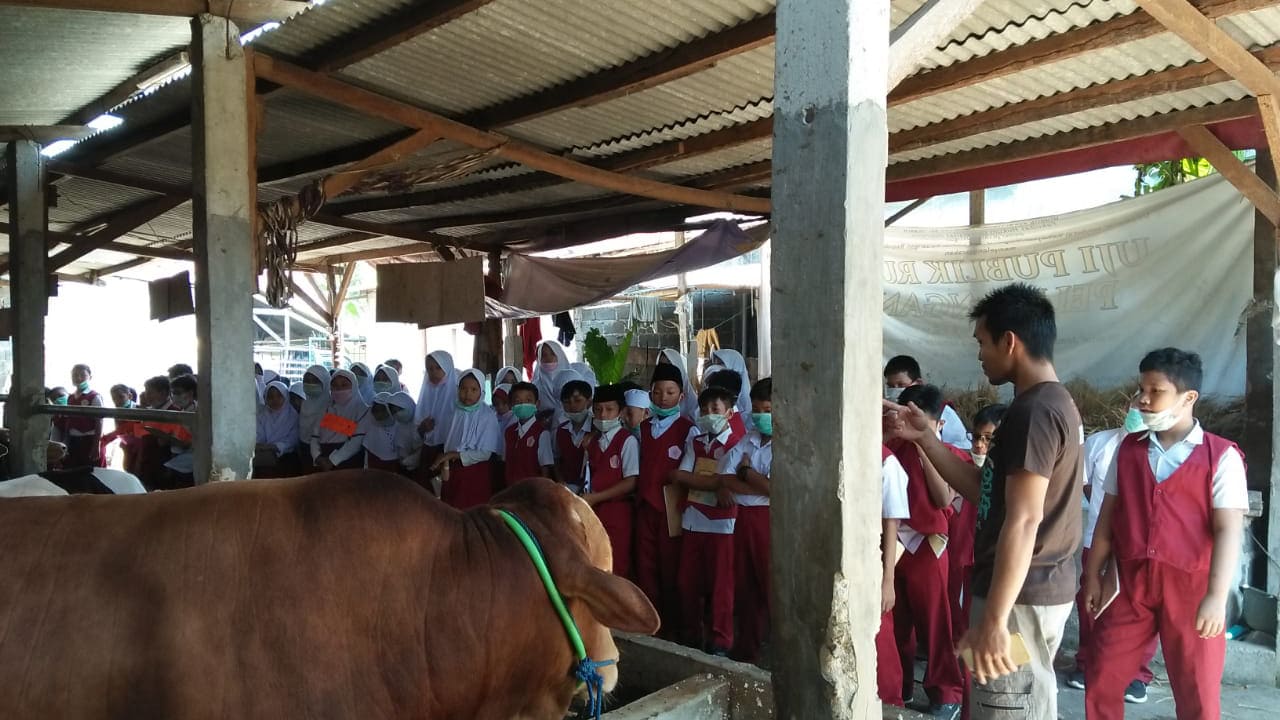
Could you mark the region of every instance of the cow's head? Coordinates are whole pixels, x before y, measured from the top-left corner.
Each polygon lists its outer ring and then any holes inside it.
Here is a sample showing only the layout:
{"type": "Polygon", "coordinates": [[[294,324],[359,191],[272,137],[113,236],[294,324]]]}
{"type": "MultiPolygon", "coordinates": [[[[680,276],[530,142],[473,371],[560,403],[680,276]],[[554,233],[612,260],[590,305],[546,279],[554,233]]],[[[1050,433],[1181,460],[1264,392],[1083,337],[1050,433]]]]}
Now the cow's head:
{"type": "MultiPolygon", "coordinates": [[[[509,510],[521,518],[536,535],[545,555],[549,569],[577,624],[589,657],[594,661],[618,660],[618,651],[609,632],[610,628],[628,632],[652,634],[658,630],[660,622],[657,612],[640,589],[625,579],[612,574],[612,550],[607,534],[591,506],[560,484],[544,479],[522,481],[492,499],[492,506],[509,510]]],[[[606,692],[613,691],[619,673],[615,664],[600,668],[606,692]]]]}

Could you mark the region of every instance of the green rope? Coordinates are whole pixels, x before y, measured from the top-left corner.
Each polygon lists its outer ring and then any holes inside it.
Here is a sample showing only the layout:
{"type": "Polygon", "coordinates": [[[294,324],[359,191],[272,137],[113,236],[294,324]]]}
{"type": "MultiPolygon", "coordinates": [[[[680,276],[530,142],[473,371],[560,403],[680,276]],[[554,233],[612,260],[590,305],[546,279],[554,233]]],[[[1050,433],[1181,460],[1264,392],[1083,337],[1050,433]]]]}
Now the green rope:
{"type": "Polygon", "coordinates": [[[580,661],[587,657],[586,650],[576,623],[568,611],[546,564],[541,548],[525,524],[517,517],[505,510],[496,511],[519,540],[530,557],[554,608],[563,624],[576,657],[580,661]]]}

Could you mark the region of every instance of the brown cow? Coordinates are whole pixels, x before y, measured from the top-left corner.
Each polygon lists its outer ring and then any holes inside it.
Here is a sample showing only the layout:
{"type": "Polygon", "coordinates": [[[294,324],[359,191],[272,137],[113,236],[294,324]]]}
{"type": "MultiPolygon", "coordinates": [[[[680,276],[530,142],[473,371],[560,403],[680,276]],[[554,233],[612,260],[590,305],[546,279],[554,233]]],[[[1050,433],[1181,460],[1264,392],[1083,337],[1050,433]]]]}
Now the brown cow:
{"type": "MultiPolygon", "coordinates": [[[[578,686],[569,673],[575,661],[564,630],[523,547],[492,508],[456,512],[405,479],[375,471],[347,471],[293,479],[216,483],[192,489],[132,496],[95,495],[4,499],[0,511],[0,719],[16,720],[377,719],[389,718],[562,719],[578,686]]],[[[530,480],[495,497],[493,503],[520,516],[535,534],[593,660],[618,658],[608,627],[651,634],[658,628],[658,615],[636,586],[609,573],[611,554],[603,528],[586,503],[550,481],[530,480]]],[[[616,665],[603,668],[606,691],[617,683],[616,665]]]]}

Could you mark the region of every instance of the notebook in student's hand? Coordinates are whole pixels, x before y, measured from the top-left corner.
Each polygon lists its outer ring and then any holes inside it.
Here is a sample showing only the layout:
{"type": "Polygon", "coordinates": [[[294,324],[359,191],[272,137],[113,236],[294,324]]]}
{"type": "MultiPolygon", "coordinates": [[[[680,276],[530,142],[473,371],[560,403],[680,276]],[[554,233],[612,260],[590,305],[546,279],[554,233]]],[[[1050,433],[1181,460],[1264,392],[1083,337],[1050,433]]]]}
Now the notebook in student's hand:
{"type": "Polygon", "coordinates": [[[695,463],[693,471],[693,475],[713,475],[718,474],[719,467],[717,460],[710,458],[698,458],[695,463]]]}
{"type": "Polygon", "coordinates": [[[1120,593],[1120,586],[1118,574],[1118,568],[1114,556],[1109,560],[1102,578],[1101,579],[1103,592],[1101,605],[1094,615],[1095,620],[1113,603],[1120,593]]]}
{"type": "MultiPolygon", "coordinates": [[[[1025,644],[1025,641],[1020,633],[1013,633],[1010,637],[1010,655],[1012,660],[1015,665],[1020,667],[1030,662],[1030,656],[1025,644]]],[[[960,657],[968,668],[972,669],[974,665],[972,648],[967,647],[959,652],[960,657]]]]}
{"type": "Polygon", "coordinates": [[[682,508],[687,492],[684,487],[676,484],[668,484],[663,487],[664,500],[668,534],[670,538],[679,537],[682,533],[682,508]]]}

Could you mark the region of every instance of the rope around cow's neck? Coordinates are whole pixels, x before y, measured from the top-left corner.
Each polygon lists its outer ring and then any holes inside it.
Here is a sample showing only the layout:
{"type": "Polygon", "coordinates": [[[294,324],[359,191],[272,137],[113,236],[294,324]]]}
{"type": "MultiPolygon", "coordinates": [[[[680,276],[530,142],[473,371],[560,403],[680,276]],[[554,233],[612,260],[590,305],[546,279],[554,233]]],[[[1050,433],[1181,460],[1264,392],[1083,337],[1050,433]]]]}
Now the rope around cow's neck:
{"type": "Polygon", "coordinates": [[[613,660],[598,662],[592,661],[588,655],[576,622],[568,611],[547,566],[541,548],[532,532],[519,517],[506,510],[497,510],[498,514],[519,540],[529,556],[553,606],[565,630],[577,661],[573,670],[574,677],[586,686],[588,710],[596,720],[601,719],[603,702],[603,678],[598,668],[613,664],[613,660]]]}

